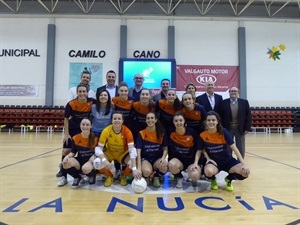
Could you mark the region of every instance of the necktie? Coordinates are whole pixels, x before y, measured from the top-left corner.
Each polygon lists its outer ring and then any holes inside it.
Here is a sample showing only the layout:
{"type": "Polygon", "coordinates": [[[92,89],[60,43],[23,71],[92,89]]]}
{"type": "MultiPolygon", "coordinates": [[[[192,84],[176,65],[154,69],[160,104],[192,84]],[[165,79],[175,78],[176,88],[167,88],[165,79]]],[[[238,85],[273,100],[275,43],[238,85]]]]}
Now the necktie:
{"type": "Polygon", "coordinates": [[[212,109],[214,109],[214,99],[212,95],[208,95],[209,97],[210,104],[212,109]]]}

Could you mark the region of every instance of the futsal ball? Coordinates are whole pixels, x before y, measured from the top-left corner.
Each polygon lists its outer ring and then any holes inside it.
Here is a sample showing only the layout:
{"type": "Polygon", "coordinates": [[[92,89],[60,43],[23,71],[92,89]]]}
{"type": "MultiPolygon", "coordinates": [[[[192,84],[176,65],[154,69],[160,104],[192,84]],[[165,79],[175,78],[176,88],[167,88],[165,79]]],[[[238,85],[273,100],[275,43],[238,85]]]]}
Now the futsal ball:
{"type": "Polygon", "coordinates": [[[97,159],[94,159],[93,163],[93,167],[97,170],[99,170],[103,168],[104,167],[102,162],[100,158],[95,158],[97,159]]]}
{"type": "Polygon", "coordinates": [[[132,190],[136,193],[140,194],[144,192],[147,188],[147,183],[145,179],[143,178],[139,179],[134,179],[131,184],[132,188],[132,190]]]}

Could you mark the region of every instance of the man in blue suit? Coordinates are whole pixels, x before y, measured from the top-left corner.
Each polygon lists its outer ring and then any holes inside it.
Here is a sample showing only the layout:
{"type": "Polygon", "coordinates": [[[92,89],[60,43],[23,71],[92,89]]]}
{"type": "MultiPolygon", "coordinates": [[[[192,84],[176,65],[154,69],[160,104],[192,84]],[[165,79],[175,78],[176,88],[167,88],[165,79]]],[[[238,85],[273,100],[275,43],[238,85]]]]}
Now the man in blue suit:
{"type": "Polygon", "coordinates": [[[206,89],[206,93],[203,94],[197,97],[196,98],[196,103],[200,104],[201,105],[205,108],[206,112],[208,112],[212,110],[218,113],[219,108],[219,104],[223,99],[223,97],[221,95],[214,93],[214,82],[212,81],[207,81],[205,85],[206,89]]]}
{"type": "Polygon", "coordinates": [[[245,135],[251,131],[251,125],[252,119],[251,112],[248,100],[244,99],[238,98],[239,94],[238,88],[232,87],[229,91],[230,98],[224,100],[220,103],[219,108],[219,114],[222,120],[222,125],[229,131],[231,135],[235,140],[236,145],[240,152],[243,158],[245,157],[245,135]]]}
{"type": "MultiPolygon", "coordinates": [[[[118,86],[116,84],[116,74],[113,70],[109,70],[106,75],[106,78],[107,84],[104,85],[99,87],[96,92],[97,93],[102,90],[107,90],[110,94],[111,99],[116,96],[118,96],[118,86]]],[[[97,101],[99,100],[97,99],[96,99],[97,101]]]]}

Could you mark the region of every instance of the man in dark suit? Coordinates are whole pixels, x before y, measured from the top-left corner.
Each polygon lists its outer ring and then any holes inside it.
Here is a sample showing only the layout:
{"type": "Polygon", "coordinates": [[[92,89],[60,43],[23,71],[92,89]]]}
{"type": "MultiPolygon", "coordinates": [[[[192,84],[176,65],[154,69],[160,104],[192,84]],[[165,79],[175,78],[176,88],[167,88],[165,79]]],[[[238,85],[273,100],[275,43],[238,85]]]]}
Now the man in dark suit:
{"type": "Polygon", "coordinates": [[[212,110],[218,113],[219,108],[219,104],[223,99],[223,97],[221,95],[214,93],[214,82],[212,81],[207,81],[205,85],[206,89],[206,93],[203,94],[197,97],[196,98],[196,103],[200,104],[201,105],[205,108],[206,112],[208,112],[212,110]]]}
{"type": "MultiPolygon", "coordinates": [[[[107,84],[104,85],[99,87],[96,92],[97,93],[102,90],[107,90],[110,94],[111,99],[116,96],[118,96],[118,86],[114,83],[116,83],[116,74],[113,70],[109,70],[106,75],[106,78],[107,84]]],[[[97,101],[99,100],[97,99],[96,99],[97,101]]]]}
{"type": "Polygon", "coordinates": [[[239,94],[238,88],[232,87],[229,91],[230,98],[224,100],[220,103],[219,108],[219,114],[222,120],[222,125],[229,131],[231,135],[235,140],[236,145],[240,152],[243,158],[245,157],[245,135],[251,131],[251,125],[252,119],[251,112],[248,100],[238,98],[239,94]]]}

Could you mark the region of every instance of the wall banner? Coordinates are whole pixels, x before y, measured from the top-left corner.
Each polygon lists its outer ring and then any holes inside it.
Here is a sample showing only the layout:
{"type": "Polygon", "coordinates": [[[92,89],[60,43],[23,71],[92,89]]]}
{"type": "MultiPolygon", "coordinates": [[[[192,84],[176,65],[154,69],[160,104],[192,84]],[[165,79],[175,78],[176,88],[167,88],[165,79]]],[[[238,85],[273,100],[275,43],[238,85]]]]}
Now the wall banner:
{"type": "Polygon", "coordinates": [[[205,83],[208,81],[213,81],[215,85],[214,91],[219,93],[226,92],[232,87],[236,87],[239,88],[239,75],[238,66],[224,66],[188,65],[176,65],[176,91],[185,92],[185,87],[186,89],[187,84],[192,83],[196,86],[198,92],[205,92],[205,83]]]}
{"type": "Polygon", "coordinates": [[[96,93],[97,88],[101,86],[102,86],[103,66],[103,64],[101,63],[70,63],[69,66],[69,88],[76,86],[80,83],[81,74],[85,67],[91,72],[91,78],[90,85],[90,89],[94,90],[96,93]]]}
{"type": "Polygon", "coordinates": [[[38,86],[36,85],[0,85],[0,96],[38,96],[38,86]]]}

